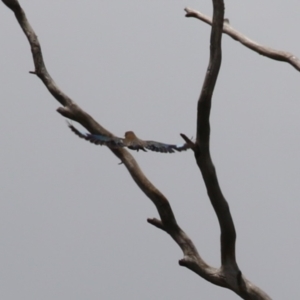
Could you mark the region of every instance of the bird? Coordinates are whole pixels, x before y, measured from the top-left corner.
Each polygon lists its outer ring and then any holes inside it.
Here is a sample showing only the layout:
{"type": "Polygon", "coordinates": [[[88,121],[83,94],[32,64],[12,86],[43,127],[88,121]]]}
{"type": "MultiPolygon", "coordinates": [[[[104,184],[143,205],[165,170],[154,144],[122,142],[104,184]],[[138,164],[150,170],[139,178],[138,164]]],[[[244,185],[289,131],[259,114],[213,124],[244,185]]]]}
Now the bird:
{"type": "Polygon", "coordinates": [[[112,137],[104,135],[98,134],[83,133],[76,128],[70,123],[68,122],[69,128],[78,136],[96,145],[103,145],[107,146],[111,148],[121,148],[126,147],[132,150],[136,150],[137,151],[141,150],[145,152],[149,150],[156,152],[165,153],[174,153],[175,150],[180,152],[188,150],[191,147],[187,144],[169,144],[153,141],[142,140],[137,137],[133,131],[129,131],[125,132],[125,138],[116,137],[112,137]]]}

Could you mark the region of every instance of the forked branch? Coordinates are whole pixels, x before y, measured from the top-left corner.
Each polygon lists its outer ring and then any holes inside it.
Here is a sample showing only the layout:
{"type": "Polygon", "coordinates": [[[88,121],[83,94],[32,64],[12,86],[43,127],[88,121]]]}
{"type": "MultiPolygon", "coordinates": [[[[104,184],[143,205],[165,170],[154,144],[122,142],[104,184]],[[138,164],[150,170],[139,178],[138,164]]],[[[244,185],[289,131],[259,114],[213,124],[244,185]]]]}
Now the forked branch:
{"type": "MultiPolygon", "coordinates": [[[[270,299],[265,293],[245,279],[237,266],[235,259],[235,231],[227,203],[224,198],[218,185],[216,174],[209,153],[209,119],[211,100],[221,61],[221,42],[224,7],[223,1],[214,0],[214,13],[211,38],[211,57],[205,80],[198,103],[198,118],[196,143],[190,142],[193,149],[207,188],[209,196],[216,212],[221,226],[221,246],[222,266],[218,269],[211,267],[202,259],[193,243],[183,230],[178,225],[169,202],[166,198],[146,177],[133,157],[127,150],[114,148],[110,149],[123,163],[136,183],[149,199],[153,202],[157,209],[161,220],[155,219],[148,219],[149,223],[167,232],[182,249],[184,257],[179,264],[188,268],[210,282],[232,290],[245,299],[270,299]]],[[[62,106],[57,111],[62,115],[79,123],[92,133],[113,136],[110,132],[98,123],[88,114],[84,111],[59,88],[51,77],[46,68],[43,58],[40,44],[34,31],[30,25],[22,8],[17,0],[2,0],[3,3],[13,11],[20,25],[28,40],[31,47],[35,69],[32,73],[38,76],[52,95],[62,106]]]]}
{"type": "Polygon", "coordinates": [[[213,14],[211,35],[210,44],[210,56],[209,63],[204,81],[198,102],[197,111],[197,129],[196,142],[193,148],[195,154],[195,158],[201,172],[207,191],[209,198],[218,218],[221,232],[221,267],[220,272],[226,284],[225,286],[235,292],[244,299],[270,299],[266,294],[247,280],[242,274],[236,262],[235,249],[236,234],[234,225],[227,201],[224,197],[218,182],[217,174],[210,155],[210,121],[209,123],[212,97],[215,86],[220,69],[222,56],[221,45],[224,17],[224,0],[213,0],[213,14]]]}

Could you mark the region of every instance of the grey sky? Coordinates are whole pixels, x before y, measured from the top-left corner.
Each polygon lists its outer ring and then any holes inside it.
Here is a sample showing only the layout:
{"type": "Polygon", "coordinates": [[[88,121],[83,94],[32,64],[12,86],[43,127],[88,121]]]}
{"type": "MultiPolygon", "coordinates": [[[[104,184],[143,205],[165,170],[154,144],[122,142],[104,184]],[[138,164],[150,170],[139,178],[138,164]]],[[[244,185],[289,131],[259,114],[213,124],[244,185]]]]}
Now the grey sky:
{"type": "MultiPolygon", "coordinates": [[[[145,300],[214,299],[238,299],[232,292],[212,285],[188,270],[177,265],[183,253],[168,235],[146,223],[146,218],[158,216],[154,206],[136,186],[125,169],[107,148],[93,146],[70,133],[64,119],[55,111],[59,106],[37,77],[27,72],[34,69],[29,45],[12,12],[0,3],[1,77],[0,129],[2,142],[0,160],[0,235],[1,239],[0,272],[0,298],[5,300],[24,299],[141,299],[145,300]]],[[[90,1],[32,1],[20,1],[39,38],[48,70],[61,89],[109,130],[122,137],[126,130],[134,130],[141,138],[173,143],[181,142],[179,132],[195,137],[196,104],[208,62],[210,27],[198,20],[185,18],[183,8],[187,6],[211,15],[211,1],[90,1]]],[[[267,292],[273,299],[299,299],[298,285],[300,262],[299,211],[300,145],[299,138],[300,90],[299,73],[289,65],[262,57],[223,35],[223,63],[214,96],[211,119],[211,150],[223,191],[230,205],[237,231],[237,260],[245,276],[267,292]]],[[[169,198],[180,225],[194,241],[204,259],[213,266],[219,266],[219,227],[207,196],[202,179],[191,152],[168,155],[153,153],[138,153],[134,154],[147,176],[169,198]]],[[[226,15],[234,27],[259,43],[300,55],[300,44],[298,40],[300,1],[226,1],[226,15]]]]}

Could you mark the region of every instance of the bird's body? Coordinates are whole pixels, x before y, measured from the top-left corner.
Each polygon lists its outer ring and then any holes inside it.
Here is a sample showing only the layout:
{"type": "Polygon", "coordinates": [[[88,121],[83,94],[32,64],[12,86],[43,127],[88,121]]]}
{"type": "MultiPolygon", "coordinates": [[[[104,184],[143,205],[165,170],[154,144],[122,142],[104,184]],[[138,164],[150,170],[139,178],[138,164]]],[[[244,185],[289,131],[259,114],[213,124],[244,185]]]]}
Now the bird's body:
{"type": "Polygon", "coordinates": [[[73,125],[69,123],[69,128],[78,136],[94,144],[99,145],[105,145],[112,148],[118,148],[127,147],[132,150],[137,150],[137,151],[141,150],[146,152],[146,149],[157,152],[166,153],[174,153],[175,150],[180,152],[186,150],[190,148],[187,144],[176,145],[172,144],[167,144],[154,141],[145,141],[138,138],[133,131],[127,131],[124,138],[115,137],[111,137],[103,135],[86,133],[83,133],[76,129],[73,125]]]}

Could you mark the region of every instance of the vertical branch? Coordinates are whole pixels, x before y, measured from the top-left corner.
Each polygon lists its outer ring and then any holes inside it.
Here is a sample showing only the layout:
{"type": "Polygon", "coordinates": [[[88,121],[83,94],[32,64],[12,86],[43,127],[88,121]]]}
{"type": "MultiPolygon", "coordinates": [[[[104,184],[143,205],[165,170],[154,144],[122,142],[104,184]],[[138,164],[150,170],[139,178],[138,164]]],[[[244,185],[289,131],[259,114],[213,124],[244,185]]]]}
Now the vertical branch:
{"type": "Polygon", "coordinates": [[[210,121],[209,123],[212,97],[219,72],[221,64],[221,59],[222,55],[221,48],[221,42],[223,26],[224,12],[224,2],[221,0],[213,0],[213,4],[214,10],[210,44],[210,57],[209,64],[200,96],[198,101],[197,120],[197,132],[195,150],[195,158],[200,169],[207,189],[208,195],[218,218],[221,230],[221,258],[222,266],[228,264],[232,264],[236,266],[235,251],[235,245],[236,235],[233,221],[230,212],[228,204],[225,199],[220,188],[217,177],[215,168],[212,161],[210,153],[210,121]]]}
{"type": "MultiPolygon", "coordinates": [[[[224,280],[224,286],[231,289],[244,299],[271,299],[267,294],[244,277],[237,264],[235,254],[235,248],[236,234],[233,221],[228,204],[220,188],[215,168],[212,161],[210,153],[210,122],[209,122],[212,98],[213,93],[219,72],[222,58],[221,43],[224,19],[224,11],[225,9],[223,0],[213,0],[213,17],[210,44],[210,56],[209,63],[197,107],[197,128],[196,143],[190,146],[194,151],[196,161],[202,174],[209,198],[217,216],[219,222],[221,234],[221,266],[218,276],[224,280]]],[[[188,10],[186,16],[189,17],[188,10]]],[[[186,136],[182,136],[187,140],[186,136]]]]}

